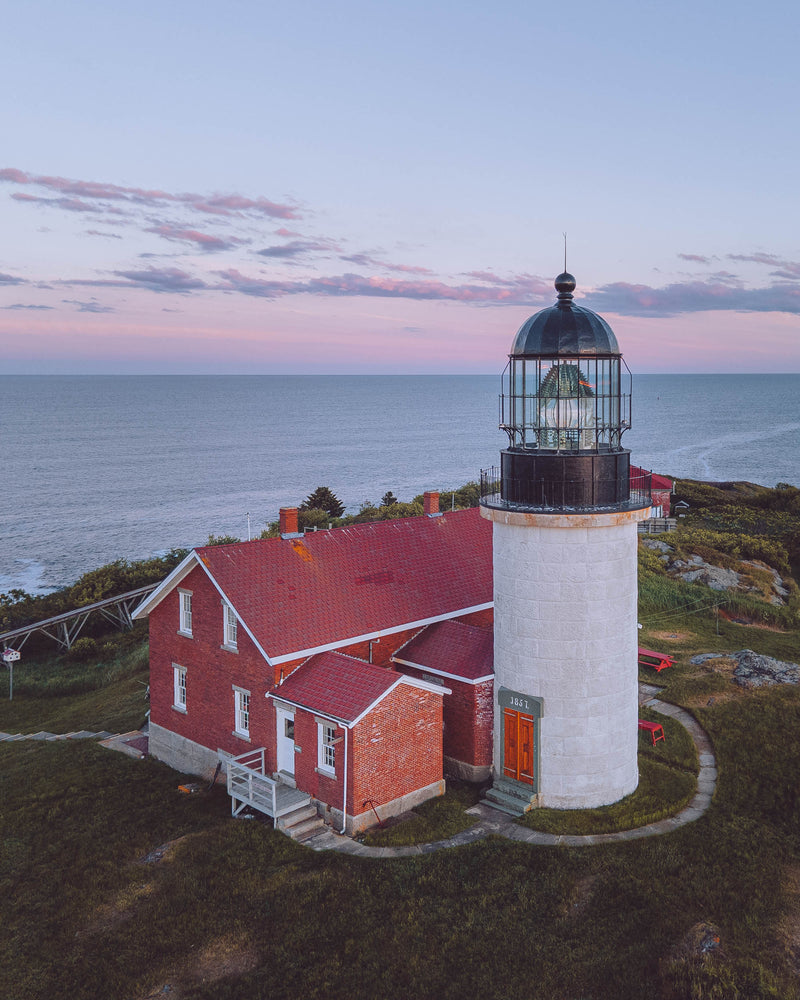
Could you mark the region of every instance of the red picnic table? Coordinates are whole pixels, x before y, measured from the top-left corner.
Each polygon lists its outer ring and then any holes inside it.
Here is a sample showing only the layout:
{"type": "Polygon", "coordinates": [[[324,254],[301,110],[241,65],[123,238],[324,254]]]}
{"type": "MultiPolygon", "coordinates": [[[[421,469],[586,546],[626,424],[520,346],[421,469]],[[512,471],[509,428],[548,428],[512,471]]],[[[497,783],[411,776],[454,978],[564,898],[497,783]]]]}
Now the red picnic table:
{"type": "Polygon", "coordinates": [[[638,724],[638,729],[649,731],[652,739],[652,744],[654,747],[658,740],[665,740],[665,736],[662,725],[658,723],[639,719],[638,724]]]}
{"type": "Polygon", "coordinates": [[[673,659],[670,655],[638,647],[638,662],[640,665],[652,667],[658,672],[674,665],[673,659]]]}

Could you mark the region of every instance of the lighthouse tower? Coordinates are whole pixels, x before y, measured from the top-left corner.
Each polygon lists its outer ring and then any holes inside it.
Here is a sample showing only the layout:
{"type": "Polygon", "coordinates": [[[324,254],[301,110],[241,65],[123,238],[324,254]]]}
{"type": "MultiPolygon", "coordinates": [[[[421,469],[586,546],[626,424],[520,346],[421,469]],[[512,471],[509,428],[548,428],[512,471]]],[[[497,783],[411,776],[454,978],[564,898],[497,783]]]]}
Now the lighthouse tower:
{"type": "Polygon", "coordinates": [[[650,503],[649,477],[630,486],[630,453],[620,445],[623,433],[630,425],[630,376],[611,328],[599,315],[574,303],[575,277],[565,272],[556,279],[557,303],[527,319],[516,335],[503,378],[500,427],[508,433],[509,447],[502,451],[500,468],[482,472],[481,514],[493,522],[495,698],[493,787],[486,797],[502,807],[520,813],[532,807],[587,808],[613,803],[637,788],[637,522],[648,516],[650,503]]]}

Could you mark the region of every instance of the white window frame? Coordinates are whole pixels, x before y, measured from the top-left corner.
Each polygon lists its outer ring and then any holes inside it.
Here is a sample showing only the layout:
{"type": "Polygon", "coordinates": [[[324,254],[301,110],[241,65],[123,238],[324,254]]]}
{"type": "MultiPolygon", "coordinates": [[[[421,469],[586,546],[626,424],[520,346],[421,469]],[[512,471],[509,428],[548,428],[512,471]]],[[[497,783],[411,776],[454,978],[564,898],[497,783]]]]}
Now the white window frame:
{"type": "Polygon", "coordinates": [[[227,602],[223,602],[223,646],[228,649],[235,650],[238,648],[238,622],[234,610],[227,602]]]}
{"type": "Polygon", "coordinates": [[[337,739],[335,735],[337,730],[336,723],[321,721],[318,724],[318,771],[331,776],[335,776],[336,745],[337,739]]]}
{"type": "Polygon", "coordinates": [[[179,632],[184,635],[190,637],[192,636],[192,592],[187,590],[179,590],[179,632]]]}
{"type": "Polygon", "coordinates": [[[233,734],[242,738],[249,739],[250,733],[250,692],[244,689],[234,687],[234,727],[233,734]]]}
{"type": "Polygon", "coordinates": [[[187,713],[187,668],[173,663],[173,708],[183,713],[187,713]]]}

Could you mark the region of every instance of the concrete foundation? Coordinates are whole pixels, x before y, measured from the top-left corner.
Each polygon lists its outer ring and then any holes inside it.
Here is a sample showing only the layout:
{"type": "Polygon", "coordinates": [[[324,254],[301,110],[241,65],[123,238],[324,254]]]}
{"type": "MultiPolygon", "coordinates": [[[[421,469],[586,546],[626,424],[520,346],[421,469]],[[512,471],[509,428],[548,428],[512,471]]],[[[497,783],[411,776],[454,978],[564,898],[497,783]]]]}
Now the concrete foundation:
{"type": "Polygon", "coordinates": [[[167,764],[179,772],[201,776],[209,780],[213,777],[219,760],[217,752],[162,727],[150,721],[148,751],[150,755],[167,764]]]}

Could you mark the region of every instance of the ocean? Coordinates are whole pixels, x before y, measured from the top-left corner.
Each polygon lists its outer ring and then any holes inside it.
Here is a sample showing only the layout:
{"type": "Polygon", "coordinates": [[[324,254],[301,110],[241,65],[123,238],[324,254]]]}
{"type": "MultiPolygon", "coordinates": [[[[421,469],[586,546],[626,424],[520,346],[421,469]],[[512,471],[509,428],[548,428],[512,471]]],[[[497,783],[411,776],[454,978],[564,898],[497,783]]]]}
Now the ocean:
{"type": "MultiPolygon", "coordinates": [[[[496,464],[507,439],[497,428],[500,375],[410,376],[0,376],[0,593],[15,586],[36,594],[73,582],[81,573],[114,560],[143,558],[173,548],[204,544],[210,534],[247,537],[248,517],[254,538],[282,507],[298,505],[317,485],[328,485],[353,513],[365,499],[377,503],[388,489],[404,501],[428,489],[449,489],[478,478],[480,469],[496,464]]],[[[622,439],[636,464],[668,475],[710,480],[744,479],[773,487],[779,481],[800,485],[800,375],[640,375],[633,380],[633,427],[622,439]]]]}

